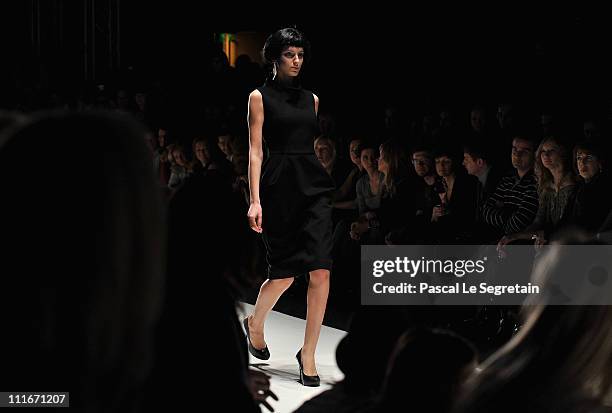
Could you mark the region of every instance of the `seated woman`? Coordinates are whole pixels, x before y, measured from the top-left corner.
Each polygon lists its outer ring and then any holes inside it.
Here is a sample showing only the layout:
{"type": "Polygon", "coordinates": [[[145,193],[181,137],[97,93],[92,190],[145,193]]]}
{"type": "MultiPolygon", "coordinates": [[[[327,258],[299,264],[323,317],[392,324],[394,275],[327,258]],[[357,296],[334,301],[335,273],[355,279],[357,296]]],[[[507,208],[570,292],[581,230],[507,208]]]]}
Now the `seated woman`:
{"type": "Polygon", "coordinates": [[[414,188],[413,182],[409,177],[409,172],[405,169],[400,161],[401,155],[401,148],[390,140],[383,143],[380,147],[380,156],[378,164],[379,171],[384,174],[383,187],[383,194],[381,200],[381,206],[374,214],[374,225],[370,219],[370,227],[376,226],[376,221],[378,221],[379,232],[385,242],[389,243],[393,243],[393,233],[405,228],[412,220],[415,215],[414,188]]]}
{"type": "Polygon", "coordinates": [[[223,153],[225,157],[229,162],[233,162],[233,157],[235,154],[233,151],[233,147],[232,143],[236,138],[229,133],[229,131],[225,131],[221,130],[215,135],[217,135],[215,140],[219,148],[223,153]]]}
{"type": "Polygon", "coordinates": [[[550,236],[553,232],[557,231],[567,222],[567,218],[571,217],[574,198],[577,188],[577,180],[572,167],[571,149],[568,143],[558,137],[547,137],[540,144],[536,153],[536,164],[540,174],[538,182],[539,202],[539,208],[533,223],[522,232],[506,235],[498,243],[498,249],[501,253],[506,244],[520,240],[534,240],[536,247],[547,243],[550,236]]]}
{"type": "Polygon", "coordinates": [[[187,159],[183,147],[179,145],[174,145],[171,149],[169,157],[172,164],[170,177],[168,183],[168,188],[173,191],[178,190],[193,171],[191,164],[187,159]]]}
{"type": "Polygon", "coordinates": [[[154,170],[156,174],[159,178],[160,186],[166,190],[168,189],[168,183],[171,172],[170,167],[171,169],[169,151],[174,145],[169,143],[165,134],[165,129],[159,129],[157,139],[149,132],[147,133],[146,142],[152,153],[154,170]]]}
{"type": "Polygon", "coordinates": [[[595,233],[602,225],[606,217],[612,208],[612,198],[608,196],[608,191],[610,183],[609,177],[606,171],[605,154],[603,150],[597,143],[589,142],[584,142],[577,144],[574,148],[574,163],[575,171],[582,179],[578,186],[570,220],[570,223],[578,226],[589,233],[595,233]]]}
{"type": "Polygon", "coordinates": [[[363,216],[368,212],[377,210],[380,206],[382,186],[384,175],[378,169],[379,150],[378,146],[371,142],[365,142],[359,146],[359,155],[362,166],[366,173],[357,181],[356,188],[357,204],[359,216],[363,216]]]}
{"type": "Polygon", "coordinates": [[[433,243],[450,244],[469,238],[470,231],[474,231],[477,205],[477,188],[478,180],[473,176],[466,174],[461,166],[460,156],[450,148],[440,148],[434,153],[435,166],[438,177],[437,181],[432,187],[429,196],[431,211],[431,225],[429,235],[433,243]]]}
{"type": "Polygon", "coordinates": [[[365,234],[368,229],[368,221],[375,216],[375,212],[380,207],[383,189],[384,174],[378,170],[379,148],[372,142],[365,142],[359,147],[361,163],[366,172],[357,182],[356,190],[357,196],[357,203],[359,215],[358,219],[351,224],[350,232],[350,236],[352,240],[368,243],[368,239],[361,239],[361,235],[365,234]]]}
{"type": "Polygon", "coordinates": [[[357,183],[361,177],[365,175],[366,171],[361,162],[360,153],[360,148],[362,141],[358,138],[353,138],[349,144],[350,159],[354,166],[342,184],[335,190],[333,198],[333,205],[332,220],[334,228],[333,243],[335,252],[346,240],[346,236],[349,232],[351,223],[355,221],[359,216],[357,207],[358,203],[357,198],[357,183]]]}
{"type": "Polygon", "coordinates": [[[333,203],[334,210],[333,214],[336,215],[334,222],[339,222],[340,219],[345,219],[353,217],[357,214],[357,197],[356,190],[357,182],[365,172],[359,155],[359,146],[362,141],[358,138],[352,138],[349,144],[349,149],[350,157],[353,167],[344,181],[335,191],[333,203]]]}
{"type": "Polygon", "coordinates": [[[380,206],[376,211],[370,211],[364,214],[363,218],[352,224],[351,235],[354,239],[359,239],[368,243],[377,244],[390,243],[389,234],[406,226],[414,214],[410,212],[414,207],[413,195],[413,186],[408,174],[400,161],[401,155],[400,147],[390,140],[380,145],[380,157],[378,161],[378,170],[383,176],[382,191],[380,206]],[[368,235],[364,238],[364,234],[368,235]]]}
{"type": "Polygon", "coordinates": [[[368,140],[360,144],[357,150],[359,154],[359,159],[364,171],[356,184],[356,200],[358,216],[357,220],[340,220],[334,228],[332,253],[334,261],[334,273],[339,274],[347,274],[347,276],[332,277],[332,283],[342,282],[348,285],[333,285],[331,290],[338,289],[357,291],[356,286],[351,284],[355,278],[348,276],[356,270],[355,265],[359,265],[360,243],[369,243],[367,237],[361,238],[361,234],[366,233],[368,219],[373,216],[372,212],[377,210],[380,206],[382,190],[382,183],[384,176],[378,169],[378,159],[379,153],[378,146],[368,140]],[[353,231],[358,223],[363,232],[353,231]]]}

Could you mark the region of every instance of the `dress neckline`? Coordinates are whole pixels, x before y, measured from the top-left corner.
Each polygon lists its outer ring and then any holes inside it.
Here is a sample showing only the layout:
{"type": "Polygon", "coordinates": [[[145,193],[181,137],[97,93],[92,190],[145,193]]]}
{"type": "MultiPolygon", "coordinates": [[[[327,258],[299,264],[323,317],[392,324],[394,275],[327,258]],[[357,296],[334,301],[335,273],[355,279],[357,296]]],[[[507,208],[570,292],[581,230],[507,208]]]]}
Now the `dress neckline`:
{"type": "Polygon", "coordinates": [[[301,84],[299,78],[296,76],[285,80],[277,78],[275,79],[269,78],[266,80],[266,84],[270,85],[270,86],[280,90],[291,92],[297,92],[302,90],[301,84]]]}

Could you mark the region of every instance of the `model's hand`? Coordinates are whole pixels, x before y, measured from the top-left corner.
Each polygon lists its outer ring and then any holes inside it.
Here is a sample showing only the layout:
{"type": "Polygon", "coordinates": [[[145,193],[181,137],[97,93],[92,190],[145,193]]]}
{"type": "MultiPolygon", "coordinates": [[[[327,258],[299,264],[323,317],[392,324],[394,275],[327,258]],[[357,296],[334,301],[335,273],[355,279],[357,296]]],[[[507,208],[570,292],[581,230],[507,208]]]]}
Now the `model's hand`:
{"type": "Polygon", "coordinates": [[[247,382],[249,390],[253,398],[257,403],[262,405],[271,412],[275,411],[270,404],[265,400],[269,397],[271,397],[278,402],[278,398],[270,389],[270,377],[264,373],[256,370],[249,369],[248,371],[247,382]]]}
{"type": "Polygon", "coordinates": [[[257,203],[251,203],[247,215],[248,219],[250,228],[256,232],[261,233],[262,231],[262,211],[261,204],[257,203]]]}

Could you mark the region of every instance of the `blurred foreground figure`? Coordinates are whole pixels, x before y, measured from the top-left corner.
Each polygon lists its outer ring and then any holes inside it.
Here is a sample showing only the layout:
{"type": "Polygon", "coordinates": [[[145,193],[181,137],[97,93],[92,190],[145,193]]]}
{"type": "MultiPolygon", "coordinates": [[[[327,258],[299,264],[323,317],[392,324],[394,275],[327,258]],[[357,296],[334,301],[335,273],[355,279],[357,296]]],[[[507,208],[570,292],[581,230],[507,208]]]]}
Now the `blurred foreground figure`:
{"type": "Polygon", "coordinates": [[[0,225],[2,237],[2,286],[0,290],[0,322],[4,330],[0,351],[3,356],[0,377],[0,389],[25,392],[40,391],[70,392],[70,406],[87,412],[138,411],[153,361],[153,334],[160,312],[162,300],[165,234],[162,207],[143,131],[139,125],[121,116],[97,113],[52,113],[36,115],[28,121],[7,129],[0,139],[0,185],[3,199],[0,203],[0,225]]]}
{"type": "MultiPolygon", "coordinates": [[[[487,359],[481,366],[482,370],[472,376],[465,387],[457,412],[510,412],[601,413],[612,411],[604,405],[610,402],[612,387],[612,306],[582,305],[550,305],[540,298],[523,307],[524,323],[520,332],[502,348],[487,359]]],[[[532,279],[536,282],[564,286],[563,270],[576,255],[569,252],[573,244],[584,244],[585,237],[577,233],[568,235],[549,249],[534,268],[532,279]]],[[[582,282],[586,288],[590,280],[592,263],[584,259],[582,272],[576,273],[572,283],[577,292],[576,282],[582,282]]],[[[605,268],[611,268],[609,258],[605,268]]]]}

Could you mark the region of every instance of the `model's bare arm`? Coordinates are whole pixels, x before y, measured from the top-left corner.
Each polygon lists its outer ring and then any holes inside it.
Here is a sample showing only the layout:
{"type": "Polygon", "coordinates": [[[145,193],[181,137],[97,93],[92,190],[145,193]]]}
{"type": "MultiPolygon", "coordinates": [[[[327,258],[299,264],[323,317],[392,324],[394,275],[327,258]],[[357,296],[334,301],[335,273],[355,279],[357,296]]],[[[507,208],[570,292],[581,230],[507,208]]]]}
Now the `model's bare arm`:
{"type": "Polygon", "coordinates": [[[256,90],[250,94],[248,108],[249,148],[249,164],[248,173],[250,197],[250,205],[248,214],[249,224],[251,228],[257,232],[262,232],[262,213],[259,194],[259,185],[263,158],[262,139],[262,133],[264,117],[263,102],[262,96],[260,92],[256,90]]]}

